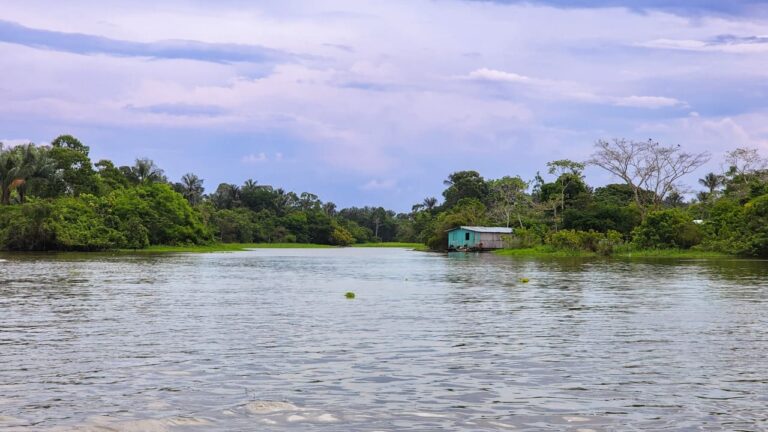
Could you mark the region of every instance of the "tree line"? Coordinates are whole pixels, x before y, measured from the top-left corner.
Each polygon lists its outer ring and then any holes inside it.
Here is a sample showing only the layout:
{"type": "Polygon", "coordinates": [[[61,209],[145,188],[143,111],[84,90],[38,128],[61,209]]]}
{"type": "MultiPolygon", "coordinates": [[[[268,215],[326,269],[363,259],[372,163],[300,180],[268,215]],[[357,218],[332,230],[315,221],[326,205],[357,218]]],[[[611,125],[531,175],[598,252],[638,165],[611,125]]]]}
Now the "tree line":
{"type": "Polygon", "coordinates": [[[441,200],[430,196],[401,214],[381,207],[341,208],[308,192],[296,193],[248,179],[241,185],[223,183],[206,195],[204,180],[189,172],[177,182],[170,181],[162,169],[149,159],[137,159],[132,166],[117,166],[109,160],[91,161],[89,148],[73,136],[62,135],[47,145],[0,146],[0,248],[8,250],[85,250],[138,249],[153,245],[276,242],[314,243],[337,245],[384,241],[421,242],[438,251],[447,248],[447,230],[460,225],[486,225],[514,227],[514,234],[506,239],[509,248],[544,248],[609,254],[621,248],[695,248],[749,256],[768,256],[768,164],[755,149],[739,148],[727,153],[723,173],[708,173],[698,181],[703,190],[694,191],[679,182],[711,159],[708,153],[689,153],[677,146],[667,146],[654,141],[598,140],[592,155],[587,161],[555,160],[546,164],[546,170],[528,181],[517,175],[488,180],[475,171],[457,171],[447,177],[441,200]],[[588,165],[600,167],[621,181],[596,188],[588,185],[583,172],[588,165]]]}

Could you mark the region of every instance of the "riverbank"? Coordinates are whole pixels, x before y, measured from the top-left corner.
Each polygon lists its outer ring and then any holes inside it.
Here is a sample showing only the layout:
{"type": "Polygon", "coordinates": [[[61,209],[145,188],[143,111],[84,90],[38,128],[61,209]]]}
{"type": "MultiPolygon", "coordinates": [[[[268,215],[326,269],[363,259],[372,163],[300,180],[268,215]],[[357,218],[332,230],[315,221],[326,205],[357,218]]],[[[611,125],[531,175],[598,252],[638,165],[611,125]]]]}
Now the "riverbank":
{"type": "MultiPolygon", "coordinates": [[[[157,245],[135,250],[127,249],[121,250],[121,252],[132,253],[200,253],[245,251],[251,249],[298,249],[331,248],[337,248],[340,246],[305,243],[216,243],[218,244],[174,246],[157,245]]],[[[349,247],[384,248],[408,248],[418,250],[427,250],[425,245],[417,243],[387,242],[381,243],[369,243],[352,245],[349,247]]]]}
{"type": "MultiPolygon", "coordinates": [[[[669,249],[649,249],[647,250],[620,250],[615,252],[607,257],[618,258],[684,258],[693,259],[697,258],[701,259],[706,258],[736,258],[734,256],[717,252],[693,250],[669,249]]],[[[522,257],[606,257],[595,252],[576,250],[560,250],[544,246],[541,246],[533,248],[513,249],[503,249],[492,252],[499,256],[522,257]]]]}

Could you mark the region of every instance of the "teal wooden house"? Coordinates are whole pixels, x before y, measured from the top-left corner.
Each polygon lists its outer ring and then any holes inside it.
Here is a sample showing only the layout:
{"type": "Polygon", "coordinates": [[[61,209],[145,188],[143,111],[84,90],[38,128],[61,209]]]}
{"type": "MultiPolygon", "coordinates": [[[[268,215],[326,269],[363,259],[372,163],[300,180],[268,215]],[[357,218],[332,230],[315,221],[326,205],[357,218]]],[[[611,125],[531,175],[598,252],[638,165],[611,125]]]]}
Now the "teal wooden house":
{"type": "Polygon", "coordinates": [[[503,236],[513,234],[513,228],[497,227],[459,226],[448,231],[448,250],[482,250],[499,249],[504,247],[503,236]]]}

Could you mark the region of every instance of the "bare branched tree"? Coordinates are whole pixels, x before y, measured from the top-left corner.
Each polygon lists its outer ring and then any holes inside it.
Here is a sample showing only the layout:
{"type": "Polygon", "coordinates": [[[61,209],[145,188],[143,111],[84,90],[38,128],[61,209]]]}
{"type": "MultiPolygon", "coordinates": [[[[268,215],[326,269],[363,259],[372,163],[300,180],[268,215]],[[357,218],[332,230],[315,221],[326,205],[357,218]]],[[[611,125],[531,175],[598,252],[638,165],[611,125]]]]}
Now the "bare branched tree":
{"type": "Polygon", "coordinates": [[[759,154],[756,148],[738,148],[732,151],[727,152],[725,160],[729,167],[727,174],[731,177],[740,178],[743,183],[747,183],[755,174],[766,169],[768,165],[768,161],[759,154]]]}
{"type": "Polygon", "coordinates": [[[674,190],[679,179],[695,170],[710,160],[710,154],[706,152],[693,154],[682,151],[679,145],[675,146],[666,146],[652,140],[644,141],[632,141],[624,139],[613,139],[612,141],[598,140],[595,146],[597,150],[592,156],[589,163],[600,167],[622,179],[634,191],[634,198],[644,220],[649,209],[658,209],[668,194],[674,190]]]}

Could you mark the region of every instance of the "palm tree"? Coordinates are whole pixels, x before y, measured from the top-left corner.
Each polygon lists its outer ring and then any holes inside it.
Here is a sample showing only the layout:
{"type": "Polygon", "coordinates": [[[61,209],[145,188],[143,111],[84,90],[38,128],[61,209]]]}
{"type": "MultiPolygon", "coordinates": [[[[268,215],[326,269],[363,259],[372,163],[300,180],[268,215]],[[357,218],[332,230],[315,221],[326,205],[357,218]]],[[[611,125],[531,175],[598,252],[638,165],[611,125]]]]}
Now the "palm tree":
{"type": "Polygon", "coordinates": [[[242,189],[247,189],[249,190],[254,189],[257,187],[257,183],[259,182],[252,180],[254,179],[247,179],[244,183],[242,187],[242,189]]]}
{"type": "Polygon", "coordinates": [[[149,183],[165,181],[164,171],[157,166],[153,161],[147,158],[140,159],[137,159],[134,166],[131,170],[136,179],[141,183],[149,183]]]}
{"type": "Polygon", "coordinates": [[[53,175],[55,168],[54,164],[41,149],[37,148],[32,144],[6,149],[5,150],[0,142],[0,203],[8,206],[11,202],[11,195],[15,189],[19,195],[19,202],[24,203],[28,180],[35,178],[44,178],[53,175]]]}
{"type": "Polygon", "coordinates": [[[672,190],[665,198],[664,202],[668,205],[672,207],[681,207],[684,203],[684,196],[676,190],[672,190]]]}
{"type": "Polygon", "coordinates": [[[328,203],[324,203],[322,207],[324,212],[327,216],[332,217],[336,215],[336,211],[337,207],[335,203],[331,202],[326,202],[328,203]]]}
{"type": "Polygon", "coordinates": [[[9,205],[11,193],[16,186],[15,184],[20,178],[20,174],[22,159],[19,152],[14,149],[4,149],[2,144],[0,142],[0,183],[1,195],[0,202],[4,205],[9,205]]]}
{"type": "Polygon", "coordinates": [[[436,206],[438,201],[435,197],[428,197],[423,200],[423,204],[424,208],[428,211],[432,211],[436,206]]]}
{"type": "Polygon", "coordinates": [[[192,173],[187,173],[181,178],[182,190],[182,194],[188,201],[193,206],[198,204],[202,199],[204,188],[203,186],[204,180],[192,173]]]}
{"type": "Polygon", "coordinates": [[[44,149],[35,147],[32,143],[18,148],[21,164],[18,172],[18,179],[13,183],[18,194],[20,203],[24,203],[26,199],[26,194],[30,181],[37,179],[50,179],[56,176],[56,161],[49,157],[44,149]]]}
{"type": "Polygon", "coordinates": [[[724,184],[724,176],[713,173],[708,173],[705,177],[698,180],[700,184],[708,188],[710,196],[714,195],[717,189],[724,184]]]}

